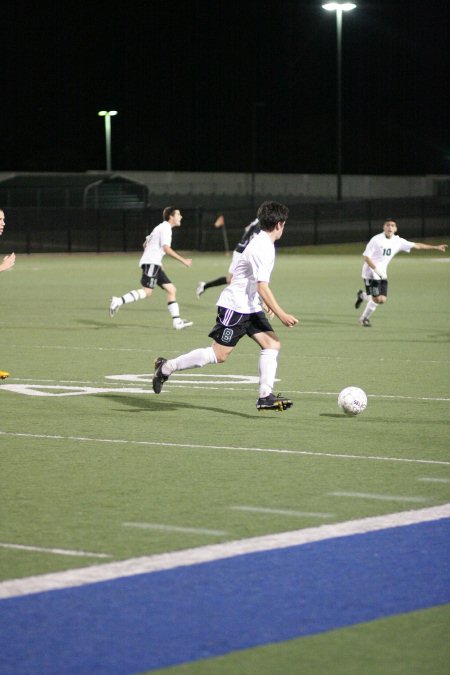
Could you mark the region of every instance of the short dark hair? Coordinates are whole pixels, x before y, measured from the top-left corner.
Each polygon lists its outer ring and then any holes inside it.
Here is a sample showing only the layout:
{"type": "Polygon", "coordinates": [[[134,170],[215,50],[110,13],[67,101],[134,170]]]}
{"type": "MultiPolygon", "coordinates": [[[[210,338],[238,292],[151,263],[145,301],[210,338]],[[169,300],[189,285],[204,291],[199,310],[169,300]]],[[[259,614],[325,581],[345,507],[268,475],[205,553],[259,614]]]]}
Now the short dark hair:
{"type": "Polygon", "coordinates": [[[178,207],[172,206],[168,206],[164,208],[163,213],[163,219],[166,221],[173,215],[175,211],[179,210],[178,207]]]}
{"type": "Polygon", "coordinates": [[[270,231],[274,230],[278,222],[284,222],[288,219],[289,213],[288,207],[278,202],[272,201],[265,201],[258,207],[257,216],[262,230],[270,231]]]}
{"type": "Polygon", "coordinates": [[[396,219],[392,217],[388,216],[389,217],[386,217],[383,224],[387,223],[388,222],[394,222],[396,226],[398,225],[396,219]]]}

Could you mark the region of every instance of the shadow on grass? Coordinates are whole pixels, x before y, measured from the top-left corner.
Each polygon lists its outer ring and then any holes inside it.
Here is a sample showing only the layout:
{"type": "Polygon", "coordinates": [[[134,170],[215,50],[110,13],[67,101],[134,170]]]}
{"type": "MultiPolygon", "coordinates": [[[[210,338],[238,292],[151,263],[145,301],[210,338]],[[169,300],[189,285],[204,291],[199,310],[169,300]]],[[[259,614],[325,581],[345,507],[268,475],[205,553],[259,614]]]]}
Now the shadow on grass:
{"type": "MultiPolygon", "coordinates": [[[[108,400],[112,400],[124,406],[135,409],[134,412],[164,413],[164,412],[180,410],[199,410],[227,416],[231,415],[246,419],[268,419],[268,415],[259,413],[256,409],[253,414],[234,411],[230,409],[207,406],[200,403],[197,405],[186,402],[176,402],[168,400],[166,397],[160,398],[154,395],[150,395],[144,398],[135,395],[129,396],[110,394],[99,394],[98,396],[108,400]]],[[[269,419],[273,419],[272,414],[269,419]]]]}

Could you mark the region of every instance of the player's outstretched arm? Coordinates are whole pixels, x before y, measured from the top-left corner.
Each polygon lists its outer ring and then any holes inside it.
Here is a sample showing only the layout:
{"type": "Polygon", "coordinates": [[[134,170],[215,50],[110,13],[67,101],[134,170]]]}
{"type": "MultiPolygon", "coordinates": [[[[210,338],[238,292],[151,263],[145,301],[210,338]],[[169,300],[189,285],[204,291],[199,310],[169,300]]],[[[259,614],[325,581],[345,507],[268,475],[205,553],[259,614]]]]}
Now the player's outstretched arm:
{"type": "Polygon", "coordinates": [[[415,243],[414,249],[415,248],[421,250],[438,250],[442,252],[445,252],[448,246],[447,244],[432,245],[423,243],[415,243]]]}

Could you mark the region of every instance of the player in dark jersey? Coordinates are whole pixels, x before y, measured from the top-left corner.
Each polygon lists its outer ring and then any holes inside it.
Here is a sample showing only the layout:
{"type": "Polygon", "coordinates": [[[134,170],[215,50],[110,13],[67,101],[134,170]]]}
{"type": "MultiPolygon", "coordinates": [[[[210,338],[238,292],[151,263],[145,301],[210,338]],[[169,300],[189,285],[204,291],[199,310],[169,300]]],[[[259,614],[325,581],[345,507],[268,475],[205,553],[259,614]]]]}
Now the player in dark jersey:
{"type": "Polygon", "coordinates": [[[234,269],[241,255],[253,237],[260,232],[260,227],[258,219],[254,219],[250,224],[245,227],[243,236],[234,249],[232,260],[227,275],[219,277],[209,282],[200,281],[197,286],[196,293],[197,298],[200,299],[201,295],[209,288],[217,286],[225,285],[230,283],[234,269]]]}

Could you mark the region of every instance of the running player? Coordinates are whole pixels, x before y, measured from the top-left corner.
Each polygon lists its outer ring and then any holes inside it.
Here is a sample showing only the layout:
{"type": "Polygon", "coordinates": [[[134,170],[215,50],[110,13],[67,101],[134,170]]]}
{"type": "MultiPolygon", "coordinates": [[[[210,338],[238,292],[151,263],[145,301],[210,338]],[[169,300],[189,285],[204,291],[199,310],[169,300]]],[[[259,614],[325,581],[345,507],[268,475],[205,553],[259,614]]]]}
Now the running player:
{"type": "Polygon", "coordinates": [[[275,261],[275,242],[281,238],[288,215],[288,208],[276,202],[269,201],[261,204],[257,214],[261,230],[245,248],[234,270],[231,282],[222,292],[218,300],[216,323],[208,336],[214,339],[212,346],[197,349],[172,359],[158,357],[155,361],[155,370],[153,380],[153,389],[156,394],[160,393],[163,386],[173,372],[224,362],[242,337],[246,335],[252,338],[260,348],[259,363],[259,396],[256,403],[257,410],[273,410],[282,411],[292,406],[292,401],[280,395],[274,396],[273,389],[277,367],[277,359],[281,344],[270,323],[262,310],[261,299],[286,327],[292,327],[299,322],[296,317],[286,312],[281,308],[269,286],[270,277],[275,261]]]}
{"type": "Polygon", "coordinates": [[[397,235],[397,222],[392,218],[387,218],[383,225],[383,231],[370,239],[363,253],[364,262],[362,270],[362,275],[366,291],[358,290],[355,308],[359,308],[364,300],[367,304],[358,321],[364,327],[371,327],[370,317],[380,304],[384,304],[387,300],[388,287],[387,268],[394,256],[401,251],[409,253],[412,249],[425,250],[438,250],[445,253],[447,244],[433,245],[422,243],[413,243],[397,235]]]}
{"type": "Polygon", "coordinates": [[[115,296],[111,298],[109,310],[111,318],[116,314],[122,305],[135,302],[150,297],[156,284],[166,292],[168,310],[172,318],[172,324],[175,329],[180,330],[193,325],[193,322],[180,318],[180,311],[176,296],[176,288],[165,273],[162,267],[162,259],[166,254],[188,267],[192,265],[192,259],[181,256],[171,247],[173,227],[181,227],[182,216],[178,208],[169,205],[163,212],[163,222],[156,226],[143,242],[144,251],[139,262],[142,271],[141,288],[127,292],[121,297],[115,296]]]}

